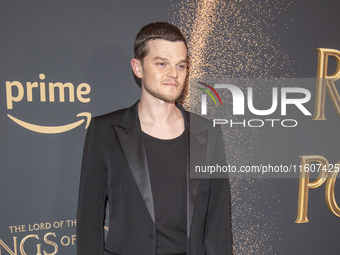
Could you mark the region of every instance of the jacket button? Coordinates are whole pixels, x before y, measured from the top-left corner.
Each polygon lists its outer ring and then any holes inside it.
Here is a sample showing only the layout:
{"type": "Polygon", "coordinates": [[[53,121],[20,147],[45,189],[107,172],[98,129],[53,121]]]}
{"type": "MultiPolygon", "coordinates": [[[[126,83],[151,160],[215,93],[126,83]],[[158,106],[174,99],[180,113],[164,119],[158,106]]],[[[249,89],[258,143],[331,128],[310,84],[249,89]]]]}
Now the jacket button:
{"type": "Polygon", "coordinates": [[[150,232],[149,237],[151,240],[155,240],[155,234],[151,233],[150,232]]]}

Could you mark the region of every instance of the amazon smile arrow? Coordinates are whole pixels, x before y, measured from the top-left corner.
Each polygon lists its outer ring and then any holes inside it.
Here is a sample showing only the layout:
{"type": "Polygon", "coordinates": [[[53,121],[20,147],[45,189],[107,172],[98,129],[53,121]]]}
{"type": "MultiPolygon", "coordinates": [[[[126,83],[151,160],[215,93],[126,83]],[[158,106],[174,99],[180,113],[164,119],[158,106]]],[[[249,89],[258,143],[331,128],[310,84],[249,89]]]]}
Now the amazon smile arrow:
{"type": "Polygon", "coordinates": [[[42,126],[29,123],[25,122],[14,117],[8,114],[7,115],[9,118],[19,125],[29,130],[40,133],[49,134],[54,134],[66,132],[75,128],[82,124],[85,120],[86,119],[86,124],[85,129],[87,129],[90,123],[91,119],[91,113],[87,112],[82,112],[75,116],[78,117],[83,116],[87,118],[82,119],[70,124],[58,126],[42,126]]]}

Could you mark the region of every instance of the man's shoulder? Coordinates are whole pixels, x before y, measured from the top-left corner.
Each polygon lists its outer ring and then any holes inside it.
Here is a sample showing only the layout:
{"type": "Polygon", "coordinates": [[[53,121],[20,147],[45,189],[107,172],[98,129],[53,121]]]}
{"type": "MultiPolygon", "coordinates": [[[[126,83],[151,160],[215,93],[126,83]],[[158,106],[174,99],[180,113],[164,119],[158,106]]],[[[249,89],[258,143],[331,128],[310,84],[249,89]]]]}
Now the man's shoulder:
{"type": "Polygon", "coordinates": [[[108,113],[96,116],[92,119],[94,120],[98,123],[111,123],[118,124],[121,119],[125,113],[129,108],[125,108],[117,110],[108,113]]]}
{"type": "Polygon", "coordinates": [[[138,118],[137,108],[138,104],[138,100],[135,104],[130,107],[117,110],[101,115],[94,117],[93,119],[97,124],[98,125],[105,125],[110,124],[119,125],[119,124],[124,117],[125,115],[125,120],[130,119],[128,120],[132,120],[138,118]]]}
{"type": "Polygon", "coordinates": [[[204,117],[192,112],[186,111],[185,112],[186,114],[190,124],[190,128],[197,131],[216,129],[213,127],[213,123],[211,120],[204,118],[204,117]]]}
{"type": "Polygon", "coordinates": [[[193,122],[201,123],[203,125],[212,126],[213,122],[211,120],[207,119],[202,116],[195,113],[189,112],[188,112],[190,115],[190,121],[193,122]]]}

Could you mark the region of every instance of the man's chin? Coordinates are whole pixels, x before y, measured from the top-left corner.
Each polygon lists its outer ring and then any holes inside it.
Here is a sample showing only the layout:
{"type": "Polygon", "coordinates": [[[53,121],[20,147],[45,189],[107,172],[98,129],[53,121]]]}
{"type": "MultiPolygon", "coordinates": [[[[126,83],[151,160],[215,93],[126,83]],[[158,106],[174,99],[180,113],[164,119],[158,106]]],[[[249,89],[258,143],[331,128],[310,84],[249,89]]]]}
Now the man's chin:
{"type": "Polygon", "coordinates": [[[179,98],[180,94],[178,96],[177,94],[175,95],[162,94],[158,93],[149,93],[153,96],[163,101],[168,102],[172,102],[176,101],[179,98]]]}
{"type": "Polygon", "coordinates": [[[145,89],[147,93],[148,93],[154,97],[166,102],[174,102],[180,97],[181,93],[181,91],[179,94],[179,91],[175,90],[164,91],[164,93],[162,93],[159,91],[155,91],[151,89],[150,89],[146,86],[144,86],[145,89]]]}
{"type": "Polygon", "coordinates": [[[179,97],[180,96],[176,97],[166,97],[158,96],[160,97],[155,97],[161,100],[166,102],[171,103],[175,102],[179,97]]]}

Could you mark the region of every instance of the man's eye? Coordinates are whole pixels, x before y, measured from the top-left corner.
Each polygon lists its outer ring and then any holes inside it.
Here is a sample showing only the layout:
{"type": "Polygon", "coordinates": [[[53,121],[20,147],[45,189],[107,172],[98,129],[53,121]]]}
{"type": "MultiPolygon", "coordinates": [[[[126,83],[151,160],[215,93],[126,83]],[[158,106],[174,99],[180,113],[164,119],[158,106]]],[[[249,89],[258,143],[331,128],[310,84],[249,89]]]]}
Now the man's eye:
{"type": "Polygon", "coordinates": [[[165,66],[165,63],[158,63],[159,66],[165,66]]]}

